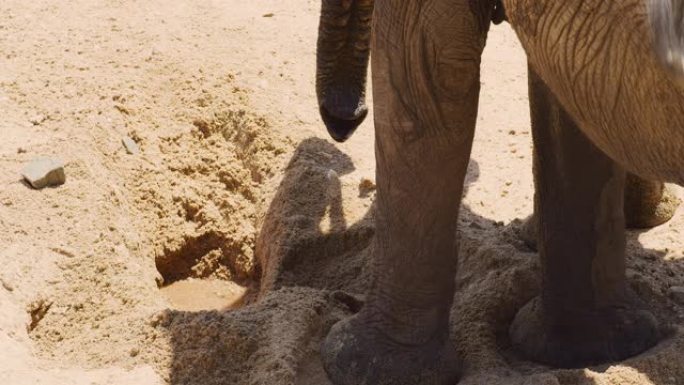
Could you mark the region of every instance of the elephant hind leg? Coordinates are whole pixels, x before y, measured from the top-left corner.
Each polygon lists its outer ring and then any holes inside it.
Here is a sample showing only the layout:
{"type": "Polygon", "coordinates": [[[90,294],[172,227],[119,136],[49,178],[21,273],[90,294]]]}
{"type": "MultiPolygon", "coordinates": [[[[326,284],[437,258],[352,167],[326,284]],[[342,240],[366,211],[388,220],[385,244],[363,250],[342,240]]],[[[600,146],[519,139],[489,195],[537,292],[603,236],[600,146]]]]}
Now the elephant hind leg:
{"type": "Polygon", "coordinates": [[[625,202],[624,207],[627,227],[634,229],[651,228],[662,224],[670,220],[681,203],[669,186],[661,182],[656,182],[645,180],[632,174],[628,174],[625,189],[625,202]]]}
{"type": "MultiPolygon", "coordinates": [[[[673,217],[681,202],[669,185],[662,182],[648,181],[628,172],[625,186],[624,201],[624,210],[627,229],[645,229],[654,227],[664,224],[673,217]]],[[[537,250],[538,226],[536,213],[534,213],[524,220],[519,233],[521,239],[531,250],[537,250]]]]}
{"type": "Polygon", "coordinates": [[[625,171],[593,145],[581,132],[539,78],[530,70],[530,98],[532,113],[535,158],[536,210],[538,214],[539,249],[543,276],[542,295],[528,304],[519,312],[510,328],[510,336],[515,347],[529,359],[558,367],[579,367],[624,359],[654,346],[660,338],[660,332],[656,319],[630,290],[626,281],[624,193],[625,171]]]}

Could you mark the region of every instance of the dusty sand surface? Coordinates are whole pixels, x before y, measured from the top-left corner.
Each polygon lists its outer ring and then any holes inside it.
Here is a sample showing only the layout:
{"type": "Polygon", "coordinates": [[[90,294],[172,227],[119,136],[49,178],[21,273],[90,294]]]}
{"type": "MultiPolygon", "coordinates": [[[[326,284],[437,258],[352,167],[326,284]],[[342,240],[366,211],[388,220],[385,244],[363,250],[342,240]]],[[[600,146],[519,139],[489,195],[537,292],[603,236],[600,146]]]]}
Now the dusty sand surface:
{"type": "MultiPolygon", "coordinates": [[[[318,358],[319,343],[331,325],[359,308],[370,273],[367,268],[373,234],[373,124],[365,123],[347,144],[331,144],[317,118],[313,80],[318,1],[106,0],[23,1],[7,0],[0,3],[0,266],[0,384],[328,384],[318,358]],[[24,163],[42,155],[63,159],[68,180],[63,186],[36,191],[21,182],[19,174],[24,163]],[[120,141],[129,135],[142,149],[139,155],[127,155],[120,141]]],[[[516,311],[539,291],[539,270],[535,255],[519,241],[520,220],[531,213],[533,195],[524,56],[508,26],[493,27],[484,61],[482,103],[461,220],[462,247],[451,335],[465,362],[464,384],[645,384],[667,385],[684,384],[684,306],[671,300],[670,287],[684,284],[684,216],[681,211],[668,224],[629,236],[629,283],[676,331],[655,349],[625,362],[579,370],[553,370],[522,361],[511,351],[505,332],[516,311]]]]}

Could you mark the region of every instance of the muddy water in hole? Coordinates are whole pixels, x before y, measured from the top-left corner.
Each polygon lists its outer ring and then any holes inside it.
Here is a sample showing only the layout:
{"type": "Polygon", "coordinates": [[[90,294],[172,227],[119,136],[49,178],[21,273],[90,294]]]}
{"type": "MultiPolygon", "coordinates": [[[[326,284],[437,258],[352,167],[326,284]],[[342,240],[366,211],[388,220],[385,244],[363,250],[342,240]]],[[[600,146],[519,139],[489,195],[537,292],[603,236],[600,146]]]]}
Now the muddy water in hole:
{"type": "Polygon", "coordinates": [[[233,282],[221,280],[187,279],[179,281],[173,283],[160,289],[163,295],[169,302],[172,308],[183,311],[218,310],[226,310],[239,307],[246,292],[246,288],[239,285],[233,282]]]}

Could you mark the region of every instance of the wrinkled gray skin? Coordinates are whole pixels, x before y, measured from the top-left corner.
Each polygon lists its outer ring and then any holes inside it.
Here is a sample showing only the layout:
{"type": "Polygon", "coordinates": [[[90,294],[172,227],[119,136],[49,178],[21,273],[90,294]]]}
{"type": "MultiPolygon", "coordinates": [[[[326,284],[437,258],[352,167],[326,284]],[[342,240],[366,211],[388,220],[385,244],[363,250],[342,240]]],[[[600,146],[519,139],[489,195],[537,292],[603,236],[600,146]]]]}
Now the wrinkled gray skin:
{"type": "MultiPolygon", "coordinates": [[[[646,0],[606,1],[583,1],[577,0],[560,2],[521,0],[506,0],[505,4],[509,21],[516,31],[527,53],[532,66],[591,142],[617,162],[636,174],[649,179],[668,181],[680,184],[684,181],[682,126],[684,103],[681,103],[682,89],[678,84],[677,71],[669,71],[659,64],[681,61],[681,57],[672,60],[663,54],[680,52],[679,38],[668,36],[657,36],[658,50],[653,42],[653,29],[648,17],[646,0]],[[581,39],[576,38],[581,34],[586,36],[581,39]]],[[[654,18],[666,26],[682,24],[676,13],[654,18]]],[[[661,0],[656,4],[674,9],[682,9],[682,0],[661,0]]],[[[672,27],[658,28],[654,30],[676,31],[681,29],[672,27]]]]}
{"type": "MultiPolygon", "coordinates": [[[[536,210],[539,216],[538,236],[543,278],[542,294],[522,309],[509,329],[513,344],[528,358],[563,368],[623,359],[653,346],[661,336],[656,320],[630,291],[625,279],[624,192],[626,169],[646,179],[684,183],[684,89],[680,88],[681,12],[661,12],[661,6],[681,10],[681,1],[665,0],[648,6],[643,0],[502,0],[507,16],[525,48],[530,64],[530,100],[535,148],[536,210]]],[[[501,10],[487,0],[324,0],[319,45],[318,95],[324,121],[334,139],[345,140],[363,119],[365,63],[368,57],[370,19],[368,9],[374,6],[371,41],[375,111],[377,176],[377,227],[373,261],[374,281],[361,312],[333,326],[321,349],[325,368],[334,384],[455,384],[459,370],[453,347],[448,342],[448,319],[452,303],[457,262],[457,219],[478,107],[480,59],[491,19],[500,19],[501,10]]]]}

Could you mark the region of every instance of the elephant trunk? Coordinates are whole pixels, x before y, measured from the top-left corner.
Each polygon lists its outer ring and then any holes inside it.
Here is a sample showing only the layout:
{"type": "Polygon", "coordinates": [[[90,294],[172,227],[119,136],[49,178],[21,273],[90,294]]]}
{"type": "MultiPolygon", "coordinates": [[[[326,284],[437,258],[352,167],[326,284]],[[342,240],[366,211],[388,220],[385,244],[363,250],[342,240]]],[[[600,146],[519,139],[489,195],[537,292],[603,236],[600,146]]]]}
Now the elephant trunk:
{"type": "Polygon", "coordinates": [[[323,0],[320,20],[317,53],[317,64],[316,87],[320,113],[330,135],[339,143],[348,139],[367,116],[368,110],[365,101],[367,71],[370,49],[371,25],[374,0],[323,0]]]}
{"type": "Polygon", "coordinates": [[[648,9],[651,26],[653,32],[654,46],[658,59],[675,78],[680,85],[684,85],[684,2],[680,0],[650,0],[648,3],[648,9]]]}

